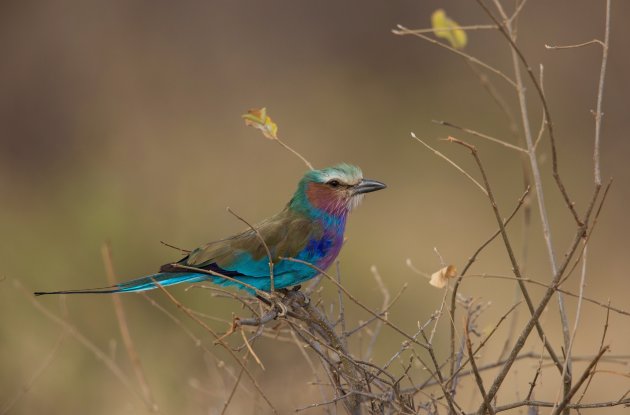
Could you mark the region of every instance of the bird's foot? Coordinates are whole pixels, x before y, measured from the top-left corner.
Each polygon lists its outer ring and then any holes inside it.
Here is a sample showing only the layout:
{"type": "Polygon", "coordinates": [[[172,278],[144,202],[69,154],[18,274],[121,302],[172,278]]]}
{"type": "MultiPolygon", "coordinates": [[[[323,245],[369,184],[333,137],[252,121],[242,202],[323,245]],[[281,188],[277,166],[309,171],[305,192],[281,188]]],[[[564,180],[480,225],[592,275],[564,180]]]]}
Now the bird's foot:
{"type": "Polygon", "coordinates": [[[284,298],[273,297],[272,301],[273,309],[274,307],[277,311],[277,317],[285,317],[288,313],[288,307],[283,302],[284,298]]]}
{"type": "Polygon", "coordinates": [[[275,292],[279,293],[285,296],[286,297],[291,292],[295,292],[300,290],[301,289],[301,285],[296,285],[290,288],[279,288],[275,289],[275,292]]]}
{"type": "Polygon", "coordinates": [[[286,295],[284,300],[286,304],[292,307],[295,305],[299,307],[303,307],[307,306],[310,302],[310,298],[304,293],[300,291],[300,285],[293,287],[286,295]]]}
{"type": "MultiPolygon", "coordinates": [[[[276,318],[279,317],[286,317],[290,311],[290,308],[297,304],[300,308],[306,306],[310,303],[310,299],[307,295],[300,291],[302,285],[296,285],[289,289],[285,288],[279,288],[270,293],[263,301],[270,306],[272,310],[276,310],[277,314],[276,318]]],[[[259,295],[259,299],[263,300],[259,295]]]]}
{"type": "Polygon", "coordinates": [[[289,291],[285,288],[279,288],[269,293],[268,303],[272,310],[275,310],[277,313],[276,319],[278,317],[285,317],[289,311],[286,302],[289,291]]]}

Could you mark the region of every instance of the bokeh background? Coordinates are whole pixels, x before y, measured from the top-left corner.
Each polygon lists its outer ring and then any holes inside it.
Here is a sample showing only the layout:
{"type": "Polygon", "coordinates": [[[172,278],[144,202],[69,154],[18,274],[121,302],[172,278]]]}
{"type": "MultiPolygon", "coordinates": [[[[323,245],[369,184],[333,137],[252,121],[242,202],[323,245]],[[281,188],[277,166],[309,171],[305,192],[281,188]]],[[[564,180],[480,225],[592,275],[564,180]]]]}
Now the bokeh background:
{"type": "MultiPolygon", "coordinates": [[[[319,168],[343,161],[362,166],[365,176],[387,182],[389,189],[369,196],[350,221],[341,262],[342,279],[354,294],[376,309],[382,300],[369,268],[375,264],[393,294],[406,282],[408,290],[389,316],[410,331],[438,307],[442,294],[404,264],[408,257],[418,269],[431,273],[441,266],[433,248],[459,268],[496,227],[487,199],[460,174],[408,136],[413,131],[477,175],[464,149],[436,140],[452,134],[478,146],[505,216],[522,193],[521,163],[517,153],[433,124],[432,119],[446,120],[513,141],[504,117],[462,59],[419,39],[392,35],[396,23],[415,28],[429,27],[431,12],[441,6],[461,24],[489,23],[475,3],[467,1],[283,1],[64,1],[3,1],[0,7],[0,362],[0,402],[7,404],[28,384],[30,389],[9,409],[11,414],[146,413],[144,403],[75,338],[67,335],[51,361],[35,382],[31,382],[63,330],[34,307],[29,291],[106,286],[100,246],[110,240],[119,278],[140,277],[179,257],[160,240],[188,249],[244,228],[225,211],[228,205],[253,223],[278,211],[288,200],[305,167],[298,159],[244,125],[240,117],[248,108],[266,106],[279,126],[280,136],[319,168]]],[[[545,86],[557,130],[561,173],[581,213],[592,190],[593,115],[601,52],[598,46],[559,51],[545,51],[544,44],[570,44],[603,37],[604,1],[529,1],[521,15],[519,40],[532,65],[545,64],[545,86]]],[[[589,250],[587,296],[627,309],[630,183],[628,126],[630,55],[630,3],[614,0],[602,137],[603,176],[615,180],[589,250]]],[[[123,297],[130,328],[150,385],[162,412],[169,414],[211,414],[219,412],[233,381],[174,323],[139,294],[123,297]]],[[[318,389],[306,383],[313,378],[295,346],[262,339],[256,347],[268,370],[253,368],[270,397],[283,412],[321,400],[318,389]]],[[[57,297],[40,297],[36,303],[65,317],[82,335],[113,358],[133,381],[131,366],[121,342],[111,300],[108,296],[71,296],[62,307],[57,297]]],[[[463,283],[462,292],[493,303],[480,322],[491,327],[515,300],[513,283],[471,278],[463,283]]],[[[557,254],[561,255],[573,236],[573,224],[550,178],[549,145],[543,141],[540,153],[557,254]]],[[[471,32],[467,51],[512,74],[509,51],[498,33],[471,32]]],[[[598,347],[605,314],[603,308],[585,304],[574,353],[591,355],[598,347]]],[[[228,300],[212,298],[207,292],[176,287],[171,292],[193,309],[227,319],[238,309],[228,300]]],[[[527,274],[543,282],[551,278],[535,210],[528,245],[527,274]]],[[[586,400],[613,400],[630,388],[628,377],[602,372],[586,400]]],[[[481,257],[473,273],[511,274],[503,247],[495,242],[481,257]]],[[[629,319],[612,314],[607,338],[616,354],[629,353],[629,319]]],[[[502,403],[524,397],[535,360],[510,375],[502,403]]],[[[386,329],[377,344],[376,362],[382,362],[399,348],[401,339],[386,329]]],[[[231,413],[257,413],[266,410],[259,400],[239,391],[231,413]]],[[[174,313],[212,349],[211,338],[174,309],[160,292],[148,295],[174,313]]],[[[555,303],[543,318],[558,351],[561,337],[555,303]]],[[[560,383],[551,369],[542,379],[542,398],[554,400],[560,383]]],[[[520,217],[510,229],[519,253],[524,243],[520,217]]],[[[516,110],[514,95],[501,79],[489,76],[516,110]]],[[[541,109],[529,88],[532,123],[538,125],[541,109]]],[[[437,335],[446,355],[446,324],[437,335]]],[[[335,289],[325,282],[323,296],[334,299],[335,289]]],[[[608,369],[628,374],[628,365],[608,365],[608,369]]],[[[350,307],[350,321],[368,317],[350,307]]],[[[502,329],[494,347],[499,350],[508,331],[502,329]]],[[[577,292],[576,273],[565,286],[577,292]]],[[[571,321],[577,302],[568,299],[571,321]]],[[[420,380],[427,376],[419,368],[414,375],[420,380]]],[[[527,315],[523,306],[519,328],[527,315]]]]}

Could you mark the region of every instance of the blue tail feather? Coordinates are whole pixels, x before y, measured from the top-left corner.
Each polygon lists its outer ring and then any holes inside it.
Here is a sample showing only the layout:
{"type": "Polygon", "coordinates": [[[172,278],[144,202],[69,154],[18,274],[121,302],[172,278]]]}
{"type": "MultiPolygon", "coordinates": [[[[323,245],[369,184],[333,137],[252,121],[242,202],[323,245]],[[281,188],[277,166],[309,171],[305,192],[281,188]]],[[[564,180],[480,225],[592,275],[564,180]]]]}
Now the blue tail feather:
{"type": "Polygon", "coordinates": [[[108,287],[88,289],[60,291],[48,292],[35,292],[35,296],[50,294],[87,294],[110,293],[137,292],[149,290],[157,288],[156,282],[163,286],[168,286],[185,282],[191,283],[203,281],[208,278],[205,274],[193,273],[167,273],[155,274],[139,278],[108,287]]]}
{"type": "Polygon", "coordinates": [[[157,288],[154,281],[158,282],[161,286],[168,286],[186,282],[190,283],[203,281],[207,278],[204,274],[186,273],[187,274],[177,273],[160,273],[140,278],[129,281],[123,283],[117,284],[118,290],[117,292],[136,292],[149,290],[157,288]]]}

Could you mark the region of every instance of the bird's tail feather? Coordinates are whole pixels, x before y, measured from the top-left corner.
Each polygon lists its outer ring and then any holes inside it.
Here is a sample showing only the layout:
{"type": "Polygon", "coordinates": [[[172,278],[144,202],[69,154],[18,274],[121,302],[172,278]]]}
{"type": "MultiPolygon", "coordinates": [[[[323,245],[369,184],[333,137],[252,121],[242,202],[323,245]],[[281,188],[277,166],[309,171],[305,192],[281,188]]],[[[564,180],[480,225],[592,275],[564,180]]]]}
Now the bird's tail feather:
{"type": "Polygon", "coordinates": [[[162,286],[167,286],[177,284],[184,282],[199,282],[207,278],[205,274],[187,273],[158,273],[121,283],[113,286],[97,288],[59,291],[45,292],[35,292],[34,295],[38,296],[52,294],[103,294],[127,292],[136,292],[149,290],[157,288],[156,282],[162,286]]]}

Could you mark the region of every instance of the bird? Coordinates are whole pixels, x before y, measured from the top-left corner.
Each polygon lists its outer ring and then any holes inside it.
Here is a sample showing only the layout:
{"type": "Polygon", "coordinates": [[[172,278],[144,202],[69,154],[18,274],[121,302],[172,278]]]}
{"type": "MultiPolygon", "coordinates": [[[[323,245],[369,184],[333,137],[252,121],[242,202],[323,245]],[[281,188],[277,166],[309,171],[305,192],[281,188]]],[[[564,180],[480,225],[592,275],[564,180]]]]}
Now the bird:
{"type": "Polygon", "coordinates": [[[345,228],[349,213],[360,204],[365,194],[386,188],[385,183],[364,178],[360,168],[350,164],[342,163],[334,166],[306,172],[298,183],[297,188],[291,199],[280,212],[230,237],[210,242],[191,251],[179,261],[162,265],[157,273],[134,279],[108,287],[60,291],[34,292],[37,296],[49,294],[99,294],[138,292],[182,283],[195,283],[209,281],[220,286],[233,286],[252,293],[294,288],[318,275],[335,261],[343,245],[345,228]]]}

